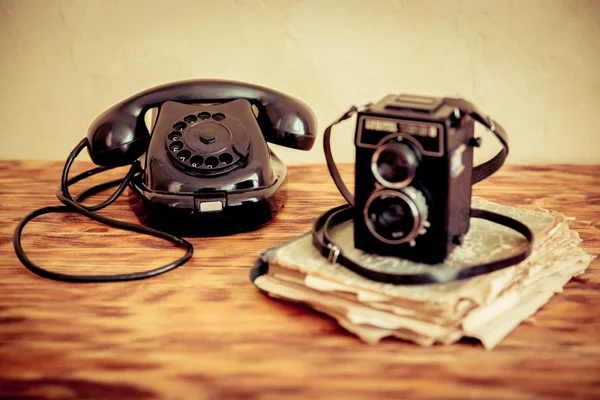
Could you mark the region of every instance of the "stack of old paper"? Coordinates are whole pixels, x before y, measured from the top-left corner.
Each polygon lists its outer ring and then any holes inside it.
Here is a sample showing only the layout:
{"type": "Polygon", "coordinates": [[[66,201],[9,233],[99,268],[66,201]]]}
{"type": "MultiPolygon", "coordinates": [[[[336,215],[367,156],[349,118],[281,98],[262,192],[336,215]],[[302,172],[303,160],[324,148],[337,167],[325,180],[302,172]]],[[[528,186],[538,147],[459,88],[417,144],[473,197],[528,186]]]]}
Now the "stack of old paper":
{"type": "MultiPolygon", "coordinates": [[[[254,271],[254,284],[272,297],[306,304],[315,309],[334,318],[347,330],[369,343],[376,343],[385,337],[394,337],[427,346],[435,344],[451,344],[465,337],[478,338],[488,350],[495,346],[520,323],[530,317],[573,277],[583,273],[593,259],[579,247],[580,239],[577,233],[569,228],[570,219],[561,214],[540,209],[514,208],[473,199],[473,207],[486,209],[511,216],[527,224],[535,233],[534,249],[529,258],[520,264],[489,274],[462,281],[442,284],[407,286],[378,283],[362,277],[340,265],[328,263],[312,246],[310,233],[266,251],[261,256],[265,262],[261,271],[254,271]]],[[[525,239],[516,232],[488,221],[472,219],[471,226],[462,246],[455,249],[445,263],[433,266],[421,264],[395,258],[367,254],[353,248],[353,236],[352,221],[340,226],[334,233],[345,254],[374,269],[400,273],[414,273],[433,268],[461,268],[493,259],[504,258],[525,244],[525,239]]]]}

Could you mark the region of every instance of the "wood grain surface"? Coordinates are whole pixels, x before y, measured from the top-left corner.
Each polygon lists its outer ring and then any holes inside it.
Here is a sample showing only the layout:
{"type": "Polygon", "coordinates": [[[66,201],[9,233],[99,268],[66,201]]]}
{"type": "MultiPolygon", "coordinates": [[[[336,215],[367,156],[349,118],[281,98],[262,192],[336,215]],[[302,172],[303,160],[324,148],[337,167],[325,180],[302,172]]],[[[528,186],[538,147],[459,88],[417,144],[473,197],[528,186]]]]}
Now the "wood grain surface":
{"type": "MultiPolygon", "coordinates": [[[[479,343],[462,342],[454,346],[425,348],[391,339],[374,346],[364,344],[329,319],[308,309],[266,298],[249,282],[249,271],[259,251],[307,231],[318,214],[343,202],[323,165],[294,165],[289,168],[289,201],[274,222],[254,232],[218,238],[191,238],[196,250],[191,262],[169,273],[142,281],[101,284],[70,284],[46,280],[31,273],[20,264],[13,251],[12,232],[19,219],[35,208],[58,203],[54,195],[63,163],[34,161],[19,162],[1,161],[0,174],[0,398],[147,398],[266,399],[363,398],[367,399],[444,398],[600,398],[600,260],[594,260],[587,273],[575,279],[536,314],[534,319],[516,328],[494,351],[485,351],[479,343]]],[[[53,269],[78,273],[102,273],[139,270],[161,265],[177,257],[183,251],[157,239],[109,228],[73,214],[43,216],[26,228],[23,243],[33,260],[53,269]]],[[[579,231],[589,254],[600,255],[600,166],[509,166],[474,188],[474,195],[514,206],[533,206],[556,210],[577,218],[572,227],[579,231]]],[[[101,214],[129,221],[139,220],[133,210],[140,202],[129,192],[101,214]]],[[[123,168],[93,178],[94,183],[123,175],[123,168]]],[[[91,167],[91,163],[76,163],[74,173],[91,167]]],[[[345,165],[343,173],[351,181],[354,167],[345,165]]],[[[88,185],[78,184],[75,192],[88,185]]]]}

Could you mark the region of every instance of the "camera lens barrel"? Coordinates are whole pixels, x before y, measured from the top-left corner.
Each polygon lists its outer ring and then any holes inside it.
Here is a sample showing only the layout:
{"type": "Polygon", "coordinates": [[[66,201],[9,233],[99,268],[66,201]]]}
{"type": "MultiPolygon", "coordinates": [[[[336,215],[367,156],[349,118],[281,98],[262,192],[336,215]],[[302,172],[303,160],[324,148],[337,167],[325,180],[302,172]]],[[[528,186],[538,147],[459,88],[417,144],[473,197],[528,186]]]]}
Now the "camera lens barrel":
{"type": "Polygon", "coordinates": [[[381,190],[373,192],[367,201],[363,210],[365,222],[367,227],[372,234],[381,241],[388,244],[398,244],[407,242],[411,243],[416,236],[423,233],[428,225],[428,211],[426,201],[422,193],[412,187],[405,190],[381,190]]]}
{"type": "Polygon", "coordinates": [[[388,188],[397,189],[408,186],[415,176],[419,161],[419,157],[414,148],[410,145],[393,141],[386,143],[378,147],[371,157],[371,170],[376,180],[382,185],[388,188]]]}

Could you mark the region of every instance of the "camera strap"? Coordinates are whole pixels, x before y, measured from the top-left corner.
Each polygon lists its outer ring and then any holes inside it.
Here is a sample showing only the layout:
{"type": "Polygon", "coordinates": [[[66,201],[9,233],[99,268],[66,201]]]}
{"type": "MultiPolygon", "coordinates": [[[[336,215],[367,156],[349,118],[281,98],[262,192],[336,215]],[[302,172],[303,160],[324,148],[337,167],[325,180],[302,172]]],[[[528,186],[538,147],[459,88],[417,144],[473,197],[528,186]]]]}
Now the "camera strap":
{"type": "Polygon", "coordinates": [[[476,209],[471,209],[471,217],[488,220],[510,228],[522,234],[528,241],[527,245],[515,254],[505,258],[464,268],[441,268],[431,267],[426,273],[406,274],[400,274],[378,271],[364,266],[352,260],[344,254],[332,238],[331,229],[335,226],[353,219],[354,208],[347,203],[329,210],[318,218],[315,222],[312,229],[312,242],[316,249],[332,264],[339,264],[369,279],[380,282],[395,284],[413,285],[424,284],[442,283],[466,279],[498,270],[514,265],[526,259],[531,253],[534,236],[532,231],[524,224],[512,218],[486,210],[476,209]]]}
{"type": "MultiPolygon", "coordinates": [[[[405,285],[442,283],[466,279],[498,270],[511,266],[523,261],[531,254],[534,237],[533,232],[523,223],[507,216],[482,209],[471,209],[470,216],[474,218],[484,219],[505,226],[518,232],[527,239],[527,244],[515,254],[505,258],[464,268],[438,268],[432,267],[427,273],[409,274],[399,274],[377,271],[359,264],[345,256],[338,245],[332,240],[331,229],[335,226],[352,219],[354,214],[354,198],[343,181],[332,156],[330,140],[332,127],[349,118],[359,110],[355,105],[325,129],[323,141],[324,151],[329,171],[339,191],[348,203],[331,209],[320,216],[315,222],[312,229],[313,244],[322,255],[332,264],[339,264],[369,279],[380,282],[405,285]]],[[[502,166],[508,154],[508,138],[504,129],[497,123],[471,103],[462,99],[446,98],[445,103],[455,107],[456,116],[469,116],[484,126],[498,138],[502,145],[502,150],[491,159],[473,168],[472,184],[479,182],[490,176],[502,166]]]]}
{"type": "Polygon", "coordinates": [[[503,127],[486,114],[479,109],[473,104],[463,99],[451,98],[445,98],[443,103],[453,106],[457,110],[457,114],[468,115],[486,128],[495,135],[502,145],[502,149],[493,157],[489,160],[473,168],[472,177],[472,184],[478,183],[491,175],[501,168],[505,161],[508,155],[508,137],[503,127]]]}

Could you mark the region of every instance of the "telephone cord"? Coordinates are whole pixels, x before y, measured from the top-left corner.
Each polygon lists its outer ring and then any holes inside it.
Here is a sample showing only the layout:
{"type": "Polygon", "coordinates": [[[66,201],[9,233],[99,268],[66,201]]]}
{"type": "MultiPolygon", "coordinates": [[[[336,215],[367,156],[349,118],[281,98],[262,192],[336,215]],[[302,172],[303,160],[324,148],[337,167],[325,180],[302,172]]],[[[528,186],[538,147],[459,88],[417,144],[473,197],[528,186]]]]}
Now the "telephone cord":
{"type": "Polygon", "coordinates": [[[23,218],[15,229],[13,237],[14,249],[20,261],[32,272],[43,277],[55,280],[69,282],[108,282],[138,280],[158,275],[174,269],[186,263],[193,255],[193,245],[181,237],[140,225],[112,219],[95,213],[116,201],[130,183],[134,175],[140,171],[140,165],[138,161],[133,164],[124,178],[103,183],[87,189],[74,199],[69,191],[69,186],[89,177],[116,167],[97,167],[79,174],[72,178],[67,178],[72,164],[81,151],[87,146],[87,139],[83,139],[75,148],[68,157],[62,172],[61,184],[56,193],[57,197],[65,205],[43,207],[32,212],[23,218]],[[149,235],[168,241],[186,250],[185,255],[166,265],[150,270],[132,273],[101,275],[77,275],[67,274],[50,271],[36,264],[26,255],[21,243],[22,232],[26,225],[37,217],[45,214],[75,212],[101,223],[119,229],[149,235]],[[86,206],[79,203],[86,198],[114,186],[118,186],[114,193],[101,203],[93,206],[86,206]]]}

